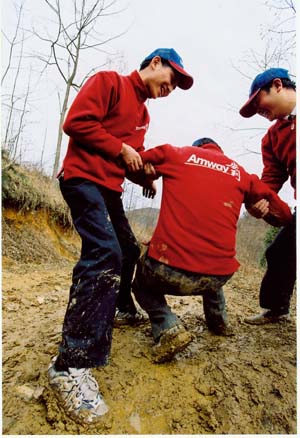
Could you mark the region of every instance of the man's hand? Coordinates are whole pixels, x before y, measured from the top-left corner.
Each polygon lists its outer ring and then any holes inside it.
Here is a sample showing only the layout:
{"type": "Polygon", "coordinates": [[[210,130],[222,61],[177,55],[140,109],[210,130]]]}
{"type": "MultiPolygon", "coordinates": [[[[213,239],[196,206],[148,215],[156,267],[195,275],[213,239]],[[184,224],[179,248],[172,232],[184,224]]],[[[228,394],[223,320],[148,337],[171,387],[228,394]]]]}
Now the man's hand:
{"type": "Polygon", "coordinates": [[[144,166],[144,170],[145,174],[149,180],[154,180],[158,178],[159,176],[156,171],[154,167],[151,163],[147,162],[144,166]]]}
{"type": "Polygon", "coordinates": [[[146,179],[146,182],[143,187],[143,196],[147,197],[148,198],[154,198],[157,192],[156,186],[153,180],[158,178],[159,176],[151,163],[146,163],[144,166],[144,171],[146,179]]]}
{"type": "Polygon", "coordinates": [[[261,199],[261,200],[254,204],[248,207],[247,205],[247,208],[248,212],[253,216],[256,218],[262,218],[266,216],[269,212],[269,201],[268,201],[265,199],[261,199]]]}
{"type": "Polygon", "coordinates": [[[122,150],[121,148],[120,156],[124,162],[127,167],[129,171],[134,172],[139,170],[143,168],[143,165],[142,160],[138,152],[133,148],[125,143],[122,143],[122,150]]]}
{"type": "MultiPolygon", "coordinates": [[[[143,196],[150,198],[154,198],[157,192],[156,186],[153,179],[157,179],[160,176],[155,169],[151,163],[146,163],[144,166],[138,167],[135,171],[134,168],[139,165],[139,162],[135,162],[135,165],[131,165],[131,167],[127,166],[129,171],[126,172],[126,177],[131,181],[142,186],[143,188],[143,196]]],[[[126,151],[127,148],[134,149],[129,146],[123,143],[125,146],[124,150],[126,151]]],[[[139,157],[141,159],[139,154],[137,154],[139,157]]],[[[137,152],[133,150],[135,153],[137,152]]]]}
{"type": "Polygon", "coordinates": [[[155,196],[157,191],[155,183],[153,181],[149,184],[149,188],[148,186],[144,186],[143,189],[143,196],[147,198],[152,198],[152,200],[155,196]]]}

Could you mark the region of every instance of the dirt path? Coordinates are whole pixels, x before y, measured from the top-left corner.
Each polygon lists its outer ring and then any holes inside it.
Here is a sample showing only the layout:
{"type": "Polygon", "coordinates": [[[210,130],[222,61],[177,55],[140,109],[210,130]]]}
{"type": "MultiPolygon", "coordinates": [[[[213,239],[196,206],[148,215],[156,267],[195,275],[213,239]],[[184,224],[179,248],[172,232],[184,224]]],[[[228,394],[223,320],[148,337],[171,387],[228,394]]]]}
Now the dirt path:
{"type": "Polygon", "coordinates": [[[242,322],[243,315],[257,310],[257,289],[261,275],[260,271],[239,272],[225,288],[229,317],[237,335],[231,338],[214,337],[206,328],[200,298],[170,298],[170,302],[182,317],[183,323],[196,337],[185,353],[179,354],[170,364],[156,365],[150,362],[151,339],[149,327],[115,329],[110,366],[94,371],[110,410],[100,424],[86,429],[77,425],[59,410],[46,380],[46,371],[50,358],[56,353],[68,295],[71,266],[21,265],[15,264],[3,269],[3,433],[11,435],[26,434],[30,435],[77,434],[289,434],[296,433],[296,324],[251,327],[242,322]]]}

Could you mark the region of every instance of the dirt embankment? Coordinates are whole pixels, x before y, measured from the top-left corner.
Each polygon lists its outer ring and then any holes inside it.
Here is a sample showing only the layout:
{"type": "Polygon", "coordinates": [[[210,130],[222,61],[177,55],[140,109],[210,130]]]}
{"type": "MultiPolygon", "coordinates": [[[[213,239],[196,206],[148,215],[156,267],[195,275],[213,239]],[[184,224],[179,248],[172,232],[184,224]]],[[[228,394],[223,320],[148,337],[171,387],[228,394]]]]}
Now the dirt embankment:
{"type": "Polygon", "coordinates": [[[244,316],[258,311],[258,290],[263,271],[246,263],[225,287],[229,320],[235,331],[235,336],[227,338],[214,336],[207,330],[203,317],[202,300],[196,297],[169,298],[169,302],[182,318],[183,324],[195,335],[192,344],[168,364],[155,365],[151,361],[152,340],[149,325],[136,328],[115,329],[110,365],[94,372],[110,410],[101,423],[87,428],[77,425],[60,411],[47,382],[46,371],[51,357],[56,354],[68,295],[72,266],[78,254],[78,242],[74,236],[48,223],[47,215],[39,213],[22,216],[12,210],[4,212],[3,239],[3,433],[8,435],[109,434],[296,434],[296,346],[295,301],[292,307],[293,322],[287,325],[249,326],[242,321],[244,316]]]}

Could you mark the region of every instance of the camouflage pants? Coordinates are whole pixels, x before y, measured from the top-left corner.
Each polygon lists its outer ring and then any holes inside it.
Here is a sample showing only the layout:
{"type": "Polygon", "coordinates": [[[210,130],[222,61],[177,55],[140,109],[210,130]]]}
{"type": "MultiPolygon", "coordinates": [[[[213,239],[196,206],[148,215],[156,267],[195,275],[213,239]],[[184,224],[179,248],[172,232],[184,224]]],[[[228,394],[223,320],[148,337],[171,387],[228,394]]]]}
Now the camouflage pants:
{"type": "Polygon", "coordinates": [[[133,284],[133,291],[138,302],[143,309],[148,313],[151,323],[154,340],[158,339],[162,331],[172,327],[180,322],[177,315],[173,313],[165,298],[165,294],[178,296],[203,295],[203,306],[207,324],[210,329],[217,332],[219,327],[226,325],[227,318],[225,306],[225,300],[222,287],[229,279],[233,274],[224,276],[214,275],[199,274],[172,267],[159,262],[149,257],[147,253],[138,261],[136,275],[133,284]]]}

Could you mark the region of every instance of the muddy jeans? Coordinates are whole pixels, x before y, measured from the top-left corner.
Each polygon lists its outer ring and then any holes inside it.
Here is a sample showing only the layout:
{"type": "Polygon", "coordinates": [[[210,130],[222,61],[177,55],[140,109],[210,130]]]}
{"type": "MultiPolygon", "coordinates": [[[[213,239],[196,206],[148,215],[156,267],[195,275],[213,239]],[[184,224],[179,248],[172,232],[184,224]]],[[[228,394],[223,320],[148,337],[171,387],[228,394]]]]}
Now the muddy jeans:
{"type": "Polygon", "coordinates": [[[229,279],[233,275],[217,276],[194,273],[177,268],[170,267],[151,258],[146,253],[139,261],[137,265],[137,269],[132,289],[138,302],[143,309],[148,313],[152,328],[152,333],[155,341],[158,340],[162,331],[170,328],[179,323],[178,317],[172,311],[165,298],[165,294],[182,296],[199,295],[203,295],[203,306],[207,324],[209,328],[217,333],[219,328],[224,327],[227,321],[225,305],[225,300],[222,287],[229,279]]]}
{"type": "Polygon", "coordinates": [[[296,213],[294,213],[292,223],[282,228],[272,243],[266,250],[267,270],[262,281],[260,291],[260,307],[271,310],[276,314],[284,314],[289,312],[290,302],[296,279],[296,213]]]}
{"type": "Polygon", "coordinates": [[[90,181],[79,178],[75,178],[65,181],[60,177],[60,187],[64,198],[70,208],[74,225],[82,240],[82,245],[80,258],[73,270],[72,282],[67,310],[65,316],[63,327],[62,340],[59,351],[59,361],[69,367],[93,367],[107,364],[111,347],[113,323],[117,297],[122,286],[125,295],[131,293],[131,282],[136,261],[140,253],[139,247],[125,216],[120,193],[106,189],[90,181]]]}

